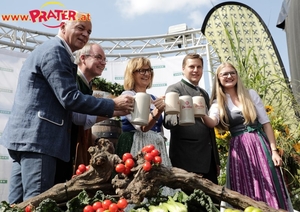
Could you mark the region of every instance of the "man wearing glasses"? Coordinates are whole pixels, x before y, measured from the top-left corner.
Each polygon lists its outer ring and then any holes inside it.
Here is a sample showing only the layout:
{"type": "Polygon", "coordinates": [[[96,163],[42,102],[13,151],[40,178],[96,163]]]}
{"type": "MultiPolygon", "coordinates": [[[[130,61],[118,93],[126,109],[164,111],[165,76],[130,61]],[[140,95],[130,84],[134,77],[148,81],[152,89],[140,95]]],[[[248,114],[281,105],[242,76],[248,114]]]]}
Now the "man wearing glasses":
{"type": "Polygon", "coordinates": [[[133,108],[133,98],[129,96],[124,96],[113,99],[96,98],[89,95],[85,95],[78,90],[75,79],[76,77],[77,67],[73,62],[73,57],[72,53],[84,47],[86,44],[92,31],[92,25],[90,21],[66,21],[60,24],[58,35],[54,38],[46,41],[32,51],[24,63],[21,69],[17,89],[15,95],[13,107],[7,123],[0,139],[0,144],[7,148],[13,164],[11,173],[10,184],[9,203],[12,204],[22,202],[47,190],[54,185],[56,166],[56,161],[59,159],[65,161],[70,161],[70,137],[73,111],[80,113],[113,117],[116,111],[122,112],[127,115],[133,108]]]}
{"type": "MultiPolygon", "coordinates": [[[[96,139],[91,132],[91,128],[94,124],[103,120],[108,119],[108,117],[99,116],[95,116],[77,113],[73,113],[72,117],[73,121],[71,137],[71,159],[68,163],[61,160],[57,160],[57,165],[55,183],[61,183],[71,179],[79,164],[89,164],[90,156],[88,152],[88,148],[93,145],[96,139]]],[[[95,43],[88,43],[81,49],[76,52],[75,61],[74,61],[78,66],[76,79],[78,88],[83,94],[91,95],[93,94],[92,85],[92,80],[96,77],[101,76],[103,71],[105,68],[107,60],[103,48],[99,44],[95,43]]]]}

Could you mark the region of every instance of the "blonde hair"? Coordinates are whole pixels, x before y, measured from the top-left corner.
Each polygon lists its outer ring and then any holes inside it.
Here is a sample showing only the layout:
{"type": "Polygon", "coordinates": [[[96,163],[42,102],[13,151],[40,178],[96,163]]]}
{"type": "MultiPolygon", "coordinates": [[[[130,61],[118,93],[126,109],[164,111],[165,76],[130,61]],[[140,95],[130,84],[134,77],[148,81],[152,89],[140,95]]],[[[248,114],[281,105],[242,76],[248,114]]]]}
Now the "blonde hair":
{"type": "MultiPolygon", "coordinates": [[[[218,109],[219,107],[220,121],[218,127],[218,128],[226,130],[228,130],[229,124],[229,120],[226,108],[227,100],[226,94],[223,87],[220,82],[218,76],[221,70],[225,67],[230,67],[236,71],[237,72],[237,71],[235,67],[230,63],[229,62],[225,62],[221,64],[220,64],[216,71],[212,88],[211,103],[212,105],[213,100],[217,99],[218,109]]],[[[245,119],[244,125],[245,124],[253,123],[257,117],[257,113],[256,112],[255,107],[251,98],[248,90],[243,84],[241,79],[237,73],[236,77],[237,77],[237,82],[235,87],[238,97],[239,100],[242,105],[242,113],[245,119]]]]}
{"type": "MultiPolygon", "coordinates": [[[[150,69],[151,67],[151,63],[149,59],[144,57],[137,57],[129,60],[126,67],[124,77],[124,85],[123,85],[125,90],[133,90],[134,88],[135,83],[133,73],[134,75],[134,72],[140,69],[144,66],[149,66],[150,69]]],[[[151,79],[151,81],[147,87],[147,89],[152,87],[153,80],[154,76],[154,72],[152,72],[151,79]]]]}

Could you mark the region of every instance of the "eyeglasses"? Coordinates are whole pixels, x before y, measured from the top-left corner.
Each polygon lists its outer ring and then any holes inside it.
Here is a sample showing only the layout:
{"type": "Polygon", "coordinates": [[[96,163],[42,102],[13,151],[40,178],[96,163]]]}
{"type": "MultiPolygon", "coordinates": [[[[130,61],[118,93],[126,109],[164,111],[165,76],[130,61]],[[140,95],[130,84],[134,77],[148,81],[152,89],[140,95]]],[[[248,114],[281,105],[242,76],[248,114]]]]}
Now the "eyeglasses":
{"type": "Polygon", "coordinates": [[[229,75],[233,77],[236,76],[237,72],[235,71],[229,71],[231,72],[227,72],[219,73],[219,76],[223,78],[228,78],[229,76],[229,75]]]}
{"type": "Polygon", "coordinates": [[[139,74],[144,75],[146,74],[146,72],[150,74],[154,73],[153,72],[153,69],[151,68],[147,69],[140,69],[133,72],[138,72],[139,74]]]}
{"type": "Polygon", "coordinates": [[[101,62],[106,63],[107,61],[107,59],[102,57],[101,55],[97,55],[87,54],[84,56],[90,56],[96,59],[101,62]]]}

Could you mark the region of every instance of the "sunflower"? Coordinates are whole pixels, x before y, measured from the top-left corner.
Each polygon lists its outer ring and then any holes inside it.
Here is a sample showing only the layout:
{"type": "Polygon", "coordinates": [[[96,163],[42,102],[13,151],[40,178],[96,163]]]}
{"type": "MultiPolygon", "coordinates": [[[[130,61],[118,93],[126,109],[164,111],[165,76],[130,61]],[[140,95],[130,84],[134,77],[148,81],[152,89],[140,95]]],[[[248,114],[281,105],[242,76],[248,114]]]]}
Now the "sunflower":
{"type": "Polygon", "coordinates": [[[266,112],[268,115],[272,113],[273,109],[273,107],[269,105],[266,105],[265,108],[266,112]]]}
{"type": "Polygon", "coordinates": [[[284,130],[287,135],[289,135],[290,131],[288,125],[284,125],[285,127],[285,129],[284,130]]]}
{"type": "Polygon", "coordinates": [[[275,139],[276,139],[280,136],[281,132],[276,129],[274,131],[275,139]]]}
{"type": "Polygon", "coordinates": [[[229,139],[230,133],[229,131],[219,131],[218,129],[214,128],[216,136],[216,138],[226,140],[228,137],[229,139]]]}
{"type": "Polygon", "coordinates": [[[297,153],[300,153],[300,143],[297,143],[293,145],[294,148],[297,153]]]}

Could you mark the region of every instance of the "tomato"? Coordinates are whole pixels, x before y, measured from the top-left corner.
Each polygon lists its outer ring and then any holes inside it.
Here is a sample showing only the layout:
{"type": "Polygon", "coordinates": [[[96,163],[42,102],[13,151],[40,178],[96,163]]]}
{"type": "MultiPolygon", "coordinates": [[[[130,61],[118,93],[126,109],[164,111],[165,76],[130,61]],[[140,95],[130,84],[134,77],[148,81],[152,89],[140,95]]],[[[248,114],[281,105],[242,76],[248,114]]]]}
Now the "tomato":
{"type": "Polygon", "coordinates": [[[151,163],[149,161],[145,161],[145,163],[143,165],[143,170],[146,171],[150,171],[152,167],[151,163]]]}
{"type": "Polygon", "coordinates": [[[115,171],[118,173],[123,173],[125,170],[125,165],[123,164],[119,164],[115,167],[115,171]]]}
{"type": "Polygon", "coordinates": [[[128,203],[126,199],[124,198],[123,198],[119,199],[119,201],[117,203],[118,208],[121,209],[125,209],[127,207],[128,203]]]}
{"type": "Polygon", "coordinates": [[[128,159],[131,158],[132,160],[133,157],[131,153],[124,153],[122,157],[123,162],[124,162],[128,159]]]}
{"type": "Polygon", "coordinates": [[[154,163],[157,164],[161,164],[162,162],[162,158],[159,156],[155,156],[154,159],[154,163]]]}
{"type": "Polygon", "coordinates": [[[125,167],[125,169],[123,173],[123,174],[127,175],[131,173],[131,168],[125,167]]]}
{"type": "Polygon", "coordinates": [[[119,208],[118,207],[116,203],[111,203],[109,207],[109,212],[117,212],[119,208]]]}
{"type": "Polygon", "coordinates": [[[103,201],[102,204],[102,208],[106,210],[110,208],[108,207],[112,204],[111,200],[107,199],[103,201]]]}
{"type": "Polygon", "coordinates": [[[160,154],[160,151],[156,149],[155,149],[153,150],[152,150],[150,154],[154,157],[157,156],[161,155],[160,154]]]}
{"type": "Polygon", "coordinates": [[[99,208],[94,212],[104,212],[106,210],[103,208],[99,208]]]}
{"type": "Polygon", "coordinates": [[[90,168],[90,165],[86,166],[86,170],[87,172],[90,168]]]}
{"type": "Polygon", "coordinates": [[[125,166],[129,168],[130,168],[134,167],[135,163],[133,159],[129,158],[125,161],[125,166]]]}
{"type": "Polygon", "coordinates": [[[151,151],[155,149],[155,146],[151,144],[146,146],[145,145],[142,149],[142,152],[150,153],[151,151]]]}
{"type": "Polygon", "coordinates": [[[93,206],[93,208],[95,211],[100,208],[102,208],[102,203],[98,201],[96,202],[94,202],[92,208],[93,206]]]}
{"type": "Polygon", "coordinates": [[[79,169],[83,174],[86,170],[86,166],[84,164],[80,164],[78,167],[78,171],[79,169]]]}
{"type": "Polygon", "coordinates": [[[25,209],[25,212],[31,212],[31,205],[27,205],[25,209]]]}
{"type": "Polygon", "coordinates": [[[94,212],[94,210],[92,206],[90,205],[88,205],[84,207],[83,212],[94,212]]]}
{"type": "Polygon", "coordinates": [[[151,162],[154,158],[151,153],[146,153],[144,157],[145,160],[151,162]]]}
{"type": "Polygon", "coordinates": [[[82,173],[78,168],[76,171],[76,175],[78,175],[82,174],[82,173]]]}

